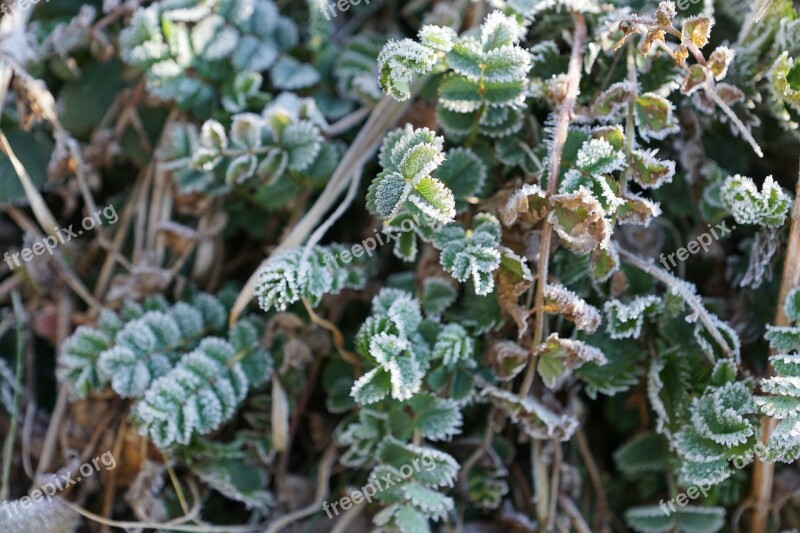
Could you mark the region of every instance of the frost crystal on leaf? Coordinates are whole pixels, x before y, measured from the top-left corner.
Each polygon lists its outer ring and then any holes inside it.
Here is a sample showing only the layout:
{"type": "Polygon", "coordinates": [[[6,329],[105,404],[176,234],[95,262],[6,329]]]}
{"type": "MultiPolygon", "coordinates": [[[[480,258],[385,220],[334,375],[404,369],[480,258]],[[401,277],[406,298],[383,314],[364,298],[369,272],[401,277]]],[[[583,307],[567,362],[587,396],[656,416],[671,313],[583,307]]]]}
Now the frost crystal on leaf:
{"type": "Polygon", "coordinates": [[[722,187],[720,195],[724,205],[731,213],[738,224],[756,224],[771,228],[776,228],[783,225],[792,203],[791,199],[773,179],[771,175],[766,178],[760,193],[752,179],[737,174],[726,179],[722,187]]]}

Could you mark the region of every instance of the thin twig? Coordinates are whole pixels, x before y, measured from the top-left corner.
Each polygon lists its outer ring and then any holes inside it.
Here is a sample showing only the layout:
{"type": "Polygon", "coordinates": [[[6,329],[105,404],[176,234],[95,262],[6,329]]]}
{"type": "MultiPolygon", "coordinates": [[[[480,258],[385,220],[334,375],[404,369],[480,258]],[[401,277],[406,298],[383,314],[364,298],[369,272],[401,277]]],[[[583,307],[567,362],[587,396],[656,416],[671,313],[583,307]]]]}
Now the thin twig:
{"type": "Polygon", "coordinates": [[[9,494],[10,474],[17,429],[20,406],[20,398],[22,391],[22,379],[25,348],[26,341],[25,332],[27,325],[27,318],[18,290],[13,290],[12,299],[16,323],[16,386],[14,390],[10,425],[8,433],[5,439],[5,445],[3,461],[2,480],[0,487],[0,501],[7,501],[9,494]]]}
{"type": "Polygon", "coordinates": [[[299,510],[279,518],[270,524],[264,533],[278,533],[293,523],[309,516],[316,512],[320,512],[325,499],[328,493],[328,485],[332,467],[336,457],[336,446],[332,444],[325,452],[320,463],[317,480],[317,490],[315,500],[309,505],[299,510]]]}
{"type": "MultiPolygon", "coordinates": [[[[561,160],[568,133],[569,126],[575,107],[581,77],[583,45],[587,34],[587,28],[583,15],[578,12],[572,12],[572,17],[575,24],[571,54],[567,74],[567,88],[565,97],[561,104],[556,119],[548,179],[548,197],[556,194],[561,165],[561,160]]],[[[532,346],[534,350],[542,341],[544,333],[544,291],[547,281],[549,266],[550,244],[552,233],[552,225],[545,220],[540,243],[535,301],[535,315],[534,336],[532,346]]],[[[519,394],[521,398],[527,397],[535,375],[537,358],[532,355],[519,394]]]]}
{"type": "Polygon", "coordinates": [[[668,286],[687,303],[715,341],[727,356],[735,359],[735,355],[713,321],[694,290],[692,285],[685,281],[681,280],[664,270],[628,251],[618,246],[617,249],[621,258],[668,286]]]}
{"type": "MultiPolygon", "coordinates": [[[[355,171],[363,166],[377,148],[380,140],[405,112],[411,103],[410,99],[405,102],[398,102],[386,95],[375,107],[366,123],[340,162],[322,193],[313,206],[255,271],[251,276],[240,293],[232,309],[229,321],[235,323],[245,308],[254,297],[259,272],[268,264],[270,260],[285,251],[296,247],[304,242],[355,176],[355,171]]],[[[412,86],[418,88],[419,82],[412,86]]]]}

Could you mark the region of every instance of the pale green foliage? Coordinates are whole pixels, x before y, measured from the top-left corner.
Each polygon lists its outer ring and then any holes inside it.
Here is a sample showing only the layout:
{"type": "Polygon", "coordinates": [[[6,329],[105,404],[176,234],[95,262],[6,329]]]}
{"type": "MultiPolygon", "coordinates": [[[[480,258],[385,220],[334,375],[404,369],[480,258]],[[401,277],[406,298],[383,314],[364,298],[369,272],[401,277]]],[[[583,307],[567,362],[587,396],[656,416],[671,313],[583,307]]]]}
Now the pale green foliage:
{"type": "Polygon", "coordinates": [[[669,466],[669,451],[666,439],[654,432],[645,432],[638,435],[623,445],[614,452],[614,459],[618,469],[631,476],[646,472],[661,472],[667,470],[669,466]]]}
{"type": "MultiPolygon", "coordinates": [[[[772,432],[763,453],[767,459],[790,463],[796,461],[800,456],[800,354],[800,328],[794,327],[771,328],[766,336],[774,350],[787,352],[769,358],[776,375],[761,381],[761,390],[770,396],[761,396],[754,399],[762,413],[779,421],[772,432]]],[[[796,323],[798,319],[796,311],[798,290],[796,289],[787,295],[785,306],[789,319],[796,323]]]]}
{"type": "Polygon", "coordinates": [[[135,12],[128,26],[120,33],[121,57],[129,64],[145,72],[148,91],[164,100],[176,100],[180,106],[197,110],[205,110],[213,103],[214,88],[234,79],[240,72],[258,73],[274,67],[272,84],[279,89],[293,89],[309,87],[319,81],[319,75],[311,66],[302,64],[285,54],[299,43],[298,27],[289,19],[280,15],[274,3],[269,0],[228,0],[212,3],[193,2],[177,3],[163,0],[135,12]]]}
{"type": "Polygon", "coordinates": [[[466,330],[460,325],[456,323],[449,324],[442,329],[433,348],[432,359],[442,359],[443,366],[451,366],[461,360],[465,361],[470,365],[474,365],[473,357],[475,349],[474,341],[466,330]]]}
{"type": "Polygon", "coordinates": [[[342,245],[332,245],[327,247],[314,246],[308,255],[304,260],[305,249],[299,248],[287,251],[271,259],[267,266],[260,272],[256,293],[260,307],[267,312],[273,308],[283,311],[290,305],[304,298],[316,306],[325,294],[337,294],[347,288],[361,290],[366,282],[366,273],[362,265],[356,264],[346,266],[338,264],[337,259],[346,248],[342,245]]]}
{"type": "Polygon", "coordinates": [[[423,283],[423,293],[421,297],[421,303],[423,309],[427,315],[435,318],[441,315],[449,306],[455,302],[457,295],[456,289],[444,278],[433,277],[425,279],[423,283]]]}
{"type": "Polygon", "coordinates": [[[406,444],[389,436],[378,446],[378,454],[379,464],[374,467],[370,475],[370,482],[375,483],[388,476],[396,483],[379,492],[377,496],[386,507],[374,517],[374,524],[380,527],[395,528],[404,533],[413,533],[430,531],[428,520],[443,520],[454,507],[453,499],[444,495],[436,489],[453,486],[459,467],[453,457],[435,449],[406,444]],[[407,475],[411,468],[411,476],[407,475]]]}
{"type": "Polygon", "coordinates": [[[368,465],[375,458],[378,446],[388,432],[388,414],[365,408],[359,411],[357,421],[351,423],[343,428],[339,428],[336,435],[337,441],[340,445],[347,447],[340,460],[343,465],[350,467],[362,467],[368,465]]]}
{"type": "Polygon", "coordinates": [[[651,317],[661,312],[661,298],[654,296],[636,297],[627,304],[617,300],[612,300],[605,303],[604,308],[607,318],[607,331],[612,339],[639,338],[645,317],[651,317]]]}
{"type": "Polygon", "coordinates": [[[351,394],[358,404],[367,405],[381,400],[389,395],[398,400],[408,400],[421,390],[423,378],[429,367],[430,348],[418,331],[422,318],[420,303],[406,292],[395,289],[383,289],[373,300],[373,313],[362,326],[356,338],[356,348],[360,355],[370,359],[377,366],[359,378],[353,386],[351,394]]]}
{"type": "Polygon", "coordinates": [[[798,83],[797,74],[800,68],[800,59],[790,56],[788,51],[784,51],[775,61],[769,73],[772,84],[773,92],[779,100],[781,100],[798,111],[800,111],[800,83],[798,83]]]}
{"type": "Polygon", "coordinates": [[[784,303],[784,310],[788,319],[793,322],[800,322],[800,288],[795,288],[789,292],[784,303]]]}
{"type": "Polygon", "coordinates": [[[255,335],[232,331],[230,341],[212,337],[205,338],[195,350],[185,355],[173,369],[155,381],[133,409],[132,416],[137,423],[141,434],[148,437],[158,447],[164,449],[180,444],[188,445],[194,435],[204,435],[217,428],[232,417],[250,389],[258,386],[265,382],[271,371],[270,354],[258,348],[255,335]],[[246,347],[239,344],[242,339],[248,339],[246,347]]]}
{"type": "Polygon", "coordinates": [[[386,39],[376,35],[363,35],[354,36],[347,44],[336,62],[334,73],[336,77],[338,90],[342,94],[353,95],[365,104],[377,102],[383,96],[377,81],[377,57],[386,39]]]}
{"type": "Polygon", "coordinates": [[[223,330],[226,322],[226,309],[216,298],[205,294],[198,294],[189,302],[179,302],[167,309],[161,310],[128,309],[128,315],[141,311],[123,325],[119,318],[110,311],[105,311],[96,328],[81,326],[64,344],[58,375],[60,380],[70,382],[72,398],[84,398],[89,391],[98,391],[108,383],[121,397],[137,397],[143,394],[155,379],[169,371],[182,354],[192,349],[204,335],[223,330]]]}
{"type": "Polygon", "coordinates": [[[736,175],[728,177],[722,186],[721,193],[722,202],[731,213],[738,224],[756,224],[771,228],[776,228],[783,225],[792,203],[791,199],[773,179],[771,175],[766,178],[760,192],[751,178],[736,175]]]}
{"type": "Polygon", "coordinates": [[[498,248],[500,243],[500,228],[499,221],[492,215],[481,213],[475,217],[472,230],[466,230],[458,223],[449,224],[436,231],[433,242],[435,247],[441,250],[440,263],[455,279],[462,283],[472,279],[476,294],[483,295],[491,293],[494,288],[494,279],[492,274],[500,266],[500,252],[498,248]]]}
{"type": "Polygon", "coordinates": [[[409,124],[403,129],[397,130],[387,135],[380,152],[380,163],[384,170],[371,183],[367,198],[367,206],[373,214],[384,220],[390,220],[397,216],[409,203],[437,222],[446,223],[452,220],[455,215],[455,199],[452,192],[440,180],[430,175],[444,162],[443,139],[427,128],[413,129],[409,124]]]}
{"type": "Polygon", "coordinates": [[[183,192],[218,192],[253,181],[268,185],[302,176],[312,182],[327,178],[334,170],[339,158],[338,146],[325,141],[320,128],[326,125],[313,100],[299,98],[290,93],[283,93],[260,114],[242,113],[233,116],[228,129],[214,119],[204,122],[199,134],[192,125],[178,124],[171,134],[171,144],[164,156],[166,169],[177,170],[177,180],[183,192]]]}
{"type": "Polygon", "coordinates": [[[756,404],[747,384],[743,382],[729,381],[722,384],[709,387],[703,395],[693,400],[689,410],[689,421],[675,436],[674,444],[679,457],[683,460],[679,472],[681,483],[687,486],[702,483],[710,486],[720,483],[734,473],[727,465],[729,460],[739,458],[752,459],[752,448],[755,444],[759,433],[758,419],[753,416],[757,411],[756,404]]]}
{"type": "Polygon", "coordinates": [[[274,503],[273,495],[265,489],[269,480],[265,469],[246,460],[246,455],[241,442],[235,441],[228,444],[217,444],[199,439],[180,453],[185,457],[191,471],[207,485],[231,500],[243,503],[249,509],[268,510],[274,503]]]}
{"type": "Polygon", "coordinates": [[[478,132],[491,137],[502,137],[518,132],[522,125],[522,115],[520,108],[525,98],[526,78],[531,66],[531,55],[518,44],[526,30],[513,18],[496,11],[490,14],[481,26],[479,37],[466,36],[458,37],[453,31],[446,28],[426,26],[419,32],[420,43],[407,39],[389,42],[379,55],[380,83],[385,92],[400,100],[410,98],[410,84],[414,74],[429,74],[434,68],[449,72],[439,86],[439,119],[444,129],[453,137],[465,137],[478,132]]]}

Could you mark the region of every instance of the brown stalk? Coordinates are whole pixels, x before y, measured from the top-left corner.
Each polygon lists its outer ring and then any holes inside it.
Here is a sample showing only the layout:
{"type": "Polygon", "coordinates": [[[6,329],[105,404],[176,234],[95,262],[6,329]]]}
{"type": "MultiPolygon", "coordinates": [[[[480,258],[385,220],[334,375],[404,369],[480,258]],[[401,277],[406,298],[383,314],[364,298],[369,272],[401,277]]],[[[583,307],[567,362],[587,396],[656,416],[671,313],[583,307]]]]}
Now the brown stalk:
{"type": "MultiPolygon", "coordinates": [[[[575,24],[571,54],[567,74],[567,90],[566,95],[560,106],[556,120],[548,180],[548,198],[556,193],[562,156],[576,102],[581,77],[582,59],[582,50],[587,34],[587,28],[583,15],[578,12],[572,12],[572,17],[575,24]]],[[[550,244],[552,236],[552,225],[545,220],[540,243],[535,302],[535,321],[532,348],[535,349],[542,341],[544,333],[544,291],[547,281],[549,266],[550,244]]],[[[521,398],[527,397],[535,375],[537,359],[534,355],[530,361],[519,394],[521,398]]]]}
{"type": "MultiPolygon", "coordinates": [[[[779,327],[790,325],[790,321],[785,313],[783,302],[790,291],[800,285],[800,177],[798,177],[794,204],[791,217],[791,226],[780,289],[775,320],[775,325],[779,327]]],[[[750,499],[753,509],[749,523],[749,531],[756,533],[762,533],[766,531],[769,511],[770,510],[773,485],[774,463],[764,462],[756,458],[754,465],[750,499]]],[[[763,445],[767,442],[775,426],[775,420],[765,415],[762,419],[762,429],[760,440],[763,445]]],[[[772,372],[772,368],[768,365],[767,372],[768,377],[772,372]]]]}

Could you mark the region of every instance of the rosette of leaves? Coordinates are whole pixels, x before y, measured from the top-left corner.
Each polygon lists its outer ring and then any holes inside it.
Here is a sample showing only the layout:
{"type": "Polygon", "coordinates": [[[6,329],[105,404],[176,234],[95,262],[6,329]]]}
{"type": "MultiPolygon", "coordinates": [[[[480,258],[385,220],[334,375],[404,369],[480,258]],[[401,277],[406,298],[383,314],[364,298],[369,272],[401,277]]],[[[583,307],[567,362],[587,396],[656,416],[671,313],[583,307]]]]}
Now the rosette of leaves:
{"type": "Polygon", "coordinates": [[[712,486],[720,483],[733,474],[733,469],[728,466],[729,461],[736,460],[749,462],[752,458],[759,434],[759,423],[755,415],[758,411],[753,395],[747,383],[735,380],[735,369],[730,363],[715,366],[710,385],[701,396],[693,400],[689,408],[688,423],[674,436],[673,443],[681,462],[678,472],[681,483],[685,486],[701,484],[712,486]]]}
{"type": "Polygon", "coordinates": [[[441,224],[452,221],[455,215],[455,199],[452,191],[441,181],[430,175],[444,162],[443,144],[445,140],[427,128],[413,129],[409,124],[405,128],[396,130],[385,137],[379,158],[383,170],[371,183],[367,197],[367,206],[370,211],[382,220],[392,220],[409,204],[441,224]]]}
{"type": "Polygon", "coordinates": [[[132,417],[139,428],[140,433],[150,439],[160,449],[189,444],[195,436],[205,435],[232,418],[249,391],[260,386],[268,380],[272,370],[271,353],[259,348],[258,338],[253,327],[243,321],[232,328],[228,340],[215,337],[205,337],[196,348],[183,356],[174,368],[156,380],[132,409],[132,417]]]}
{"type": "Polygon", "coordinates": [[[347,288],[358,290],[363,289],[367,278],[366,271],[362,263],[353,263],[346,266],[337,264],[341,254],[348,248],[343,245],[332,245],[326,247],[314,246],[306,256],[305,248],[298,248],[287,251],[271,259],[265,268],[259,273],[258,284],[255,291],[259,305],[263,310],[268,311],[273,308],[282,311],[292,304],[304,299],[316,306],[325,294],[337,294],[347,288]]]}
{"type": "Polygon", "coordinates": [[[285,177],[305,176],[319,160],[332,171],[336,163],[335,147],[326,144],[318,126],[309,120],[285,121],[275,116],[268,120],[256,114],[247,113],[233,116],[229,134],[220,123],[214,120],[207,121],[202,127],[197,149],[189,164],[189,169],[211,171],[221,166],[224,172],[224,182],[229,185],[241,185],[256,177],[259,182],[270,185],[285,177]],[[323,146],[328,146],[326,150],[334,150],[333,165],[327,159],[330,154],[323,152],[323,146]]]}
{"type": "Polygon", "coordinates": [[[214,99],[215,88],[227,85],[229,96],[226,101],[230,111],[241,111],[251,98],[260,99],[261,73],[271,68],[271,83],[278,89],[294,90],[311,86],[319,80],[319,75],[314,68],[295,59],[286,53],[298,44],[298,30],[293,21],[280,15],[275,4],[269,0],[227,0],[214,3],[193,2],[178,4],[162,0],[135,12],[128,25],[120,34],[121,56],[125,62],[145,72],[147,87],[152,94],[164,100],[174,100],[183,108],[205,115],[214,99]]]}
{"type": "Polygon", "coordinates": [[[761,382],[761,390],[770,396],[758,396],[755,401],[763,414],[778,420],[765,446],[764,459],[792,463],[800,457],[800,326],[800,289],[793,289],[787,296],[784,306],[785,313],[792,325],[785,327],[769,327],[766,337],[772,348],[780,353],[771,357],[770,361],[775,372],[774,376],[767,378],[761,382]]]}
{"type": "MultiPolygon", "coordinates": [[[[468,199],[473,198],[481,192],[485,184],[487,176],[486,166],[477,154],[468,148],[458,147],[448,151],[444,160],[432,176],[434,180],[442,183],[447,191],[453,195],[455,213],[466,211],[468,199]]],[[[384,230],[395,239],[393,250],[395,256],[407,262],[415,261],[419,249],[418,238],[425,242],[431,242],[437,230],[442,224],[442,217],[428,208],[419,201],[407,201],[390,220],[384,220],[384,230]]],[[[449,196],[447,200],[449,206],[449,196]]]]}
{"type": "Polygon", "coordinates": [[[737,224],[754,224],[769,228],[778,228],[784,224],[789,210],[792,204],[792,200],[774,180],[771,175],[766,178],[760,192],[751,178],[738,175],[729,176],[722,185],[720,195],[723,204],[733,216],[737,224]]]}
{"type": "Polygon", "coordinates": [[[450,137],[463,140],[480,133],[489,137],[502,137],[518,132],[522,125],[523,114],[521,109],[527,91],[527,75],[531,67],[531,54],[518,45],[525,34],[525,28],[515,19],[496,10],[488,16],[481,26],[479,38],[468,36],[459,37],[449,28],[425,25],[419,32],[419,42],[409,39],[388,42],[378,58],[381,86],[386,93],[399,100],[407,100],[411,94],[409,85],[414,74],[447,73],[439,83],[438,112],[439,121],[450,137]]]}
{"type": "Polygon", "coordinates": [[[377,454],[379,462],[373,469],[369,477],[370,483],[382,483],[383,490],[379,491],[376,497],[384,507],[373,519],[376,526],[405,533],[422,533],[431,531],[429,520],[442,521],[454,507],[453,499],[440,492],[441,489],[453,486],[460,466],[453,457],[436,449],[407,444],[390,437],[379,445],[377,454]],[[407,469],[411,469],[410,476],[407,469]]]}
{"type": "Polygon", "coordinates": [[[377,402],[388,396],[401,401],[410,399],[421,390],[424,376],[430,366],[431,347],[418,330],[423,320],[419,301],[409,293],[398,289],[383,289],[373,300],[373,313],[362,325],[355,339],[357,353],[374,367],[358,379],[352,387],[351,395],[359,405],[367,405],[377,402]]]}
{"type": "Polygon", "coordinates": [[[189,350],[208,332],[221,329],[224,325],[225,310],[220,304],[219,309],[222,313],[213,317],[214,323],[206,322],[198,309],[183,303],[178,303],[167,312],[153,311],[147,312],[140,318],[127,322],[115,336],[114,345],[100,354],[98,358],[98,369],[102,378],[111,383],[112,389],[122,397],[128,398],[141,396],[155,379],[169,371],[180,356],[182,351],[189,350]],[[221,321],[215,320],[220,316],[224,319],[221,321]]]}
{"type": "Polygon", "coordinates": [[[458,281],[464,283],[471,279],[476,295],[486,295],[492,292],[495,284],[493,273],[500,265],[501,255],[499,248],[501,235],[500,223],[495,216],[485,213],[480,213],[474,217],[472,229],[466,229],[457,223],[448,224],[435,232],[433,243],[436,248],[440,250],[440,262],[444,269],[458,281]]]}
{"type": "Polygon", "coordinates": [[[163,169],[171,171],[179,189],[183,194],[202,193],[211,195],[227,193],[232,187],[259,184],[271,190],[288,184],[310,188],[320,188],[335,169],[341,156],[341,149],[337,144],[325,141],[321,129],[328,125],[311,98],[299,98],[290,93],[283,93],[264,109],[263,114],[244,113],[233,116],[229,130],[216,120],[206,121],[199,132],[193,124],[180,122],[175,124],[169,134],[169,143],[161,155],[163,169]]]}
{"type": "Polygon", "coordinates": [[[140,397],[155,379],[169,371],[183,353],[193,348],[204,335],[223,331],[227,321],[227,309],[216,297],[199,292],[187,302],[179,302],[167,308],[151,300],[148,304],[149,309],[127,306],[122,318],[110,311],[104,311],[95,327],[81,326],[65,341],[59,363],[58,378],[69,383],[72,397],[76,399],[84,398],[90,391],[98,391],[108,384],[122,397],[140,397]]]}

